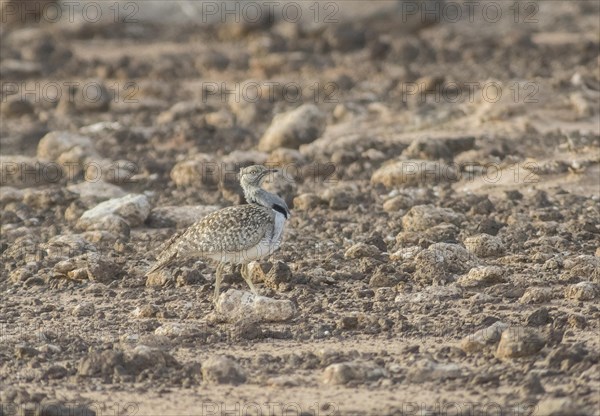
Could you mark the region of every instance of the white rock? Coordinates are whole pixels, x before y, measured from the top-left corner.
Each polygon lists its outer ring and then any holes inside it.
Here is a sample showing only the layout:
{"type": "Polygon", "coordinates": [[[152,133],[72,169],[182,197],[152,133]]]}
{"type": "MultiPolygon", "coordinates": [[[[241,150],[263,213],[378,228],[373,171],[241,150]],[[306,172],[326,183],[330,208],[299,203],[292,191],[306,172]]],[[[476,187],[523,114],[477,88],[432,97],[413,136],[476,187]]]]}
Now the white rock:
{"type": "Polygon", "coordinates": [[[253,293],[237,290],[230,290],[221,294],[218,300],[216,310],[220,314],[229,322],[234,322],[251,317],[260,321],[282,322],[291,319],[296,313],[296,308],[292,302],[288,300],[277,300],[261,296],[254,295],[253,293]]]}
{"type": "Polygon", "coordinates": [[[72,315],[82,317],[87,316],[91,316],[94,314],[95,310],[94,304],[90,302],[82,302],[74,307],[72,311],[72,315]]]}
{"type": "Polygon", "coordinates": [[[576,284],[571,285],[566,289],[565,294],[566,298],[581,301],[593,300],[596,296],[596,288],[594,284],[590,282],[581,282],[576,284]]]}
{"type": "Polygon", "coordinates": [[[88,199],[88,198],[100,201],[123,197],[127,194],[123,189],[118,186],[104,182],[105,181],[86,181],[70,185],[66,188],[70,191],[78,194],[80,198],[84,199],[88,199]]]}
{"type": "Polygon", "coordinates": [[[527,304],[542,303],[550,301],[552,298],[552,293],[551,289],[543,287],[529,287],[521,297],[518,301],[523,304],[527,304]]]}
{"type": "Polygon", "coordinates": [[[462,339],[460,346],[466,353],[471,353],[483,350],[486,346],[495,344],[499,342],[502,332],[509,327],[507,324],[500,322],[495,322],[490,326],[480,330],[462,339]]]}
{"type": "Polygon", "coordinates": [[[343,362],[329,365],[324,371],[323,378],[324,383],[328,384],[339,385],[346,384],[351,381],[364,382],[371,380],[375,380],[386,376],[385,370],[374,363],[366,362],[343,362]]]}
{"type": "Polygon", "coordinates": [[[87,229],[91,227],[96,223],[107,217],[115,215],[121,217],[131,226],[141,225],[149,215],[151,207],[146,196],[138,194],[129,194],[121,198],[111,199],[103,202],[97,205],[93,208],[84,212],[78,221],[77,227],[81,229],[87,229]]]}
{"type": "Polygon", "coordinates": [[[86,157],[97,156],[97,153],[92,141],[89,137],[65,131],[55,131],[47,134],[41,139],[38,145],[37,152],[38,158],[51,161],[58,161],[63,153],[72,152],[72,158],[64,158],[63,162],[71,162],[80,163],[84,161],[86,157]],[[77,152],[75,149],[79,149],[77,152]]]}
{"type": "Polygon", "coordinates": [[[407,186],[414,186],[426,184],[433,184],[455,182],[460,179],[460,174],[454,165],[438,161],[416,160],[405,160],[391,163],[383,166],[373,173],[371,180],[372,184],[380,183],[389,188],[402,185],[407,186]]]}
{"type": "Polygon", "coordinates": [[[491,285],[503,282],[504,280],[502,268],[497,266],[482,266],[472,268],[467,274],[458,278],[457,284],[464,287],[471,287],[491,285]]]}
{"type": "Polygon", "coordinates": [[[320,137],[326,127],[326,119],[325,115],[319,108],[312,104],[305,104],[289,112],[276,115],[271,124],[261,139],[258,146],[259,150],[264,151],[271,151],[280,147],[295,148],[297,149],[300,145],[309,143],[320,137]]]}

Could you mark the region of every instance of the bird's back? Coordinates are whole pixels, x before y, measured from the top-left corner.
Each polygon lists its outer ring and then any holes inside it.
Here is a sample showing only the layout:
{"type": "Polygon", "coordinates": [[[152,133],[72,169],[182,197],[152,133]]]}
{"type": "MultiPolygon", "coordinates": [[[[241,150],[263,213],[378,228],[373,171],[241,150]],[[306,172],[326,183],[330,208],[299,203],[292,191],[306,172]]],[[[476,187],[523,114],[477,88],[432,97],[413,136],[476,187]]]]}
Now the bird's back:
{"type": "Polygon", "coordinates": [[[225,253],[233,253],[248,250],[260,243],[263,238],[273,233],[275,213],[269,208],[254,204],[247,204],[228,207],[212,213],[196,222],[180,235],[174,237],[168,242],[159,256],[155,264],[148,273],[155,271],[167,265],[177,257],[194,257],[206,259],[214,259],[221,256],[225,253]]]}

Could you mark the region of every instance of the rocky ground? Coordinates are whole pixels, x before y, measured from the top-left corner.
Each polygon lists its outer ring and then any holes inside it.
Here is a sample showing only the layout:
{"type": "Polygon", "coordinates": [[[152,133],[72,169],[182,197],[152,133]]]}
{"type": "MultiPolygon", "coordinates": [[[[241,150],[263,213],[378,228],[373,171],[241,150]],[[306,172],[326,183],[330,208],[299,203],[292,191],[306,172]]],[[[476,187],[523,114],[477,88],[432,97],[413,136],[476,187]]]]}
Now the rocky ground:
{"type": "MultiPolygon", "coordinates": [[[[443,414],[600,415],[599,327],[600,153],[599,5],[593,1],[522,2],[482,2],[469,20],[464,3],[460,20],[448,8],[425,21],[402,6],[422,6],[416,2],[377,2],[372,11],[356,2],[319,3],[320,15],[303,2],[304,18],[297,22],[281,16],[241,22],[204,21],[196,14],[203,3],[183,2],[168,13],[140,3],[119,3],[96,22],[80,18],[49,22],[51,9],[40,9],[41,22],[32,15],[3,20],[0,55],[2,70],[0,236],[0,414],[121,415],[280,414],[325,415],[443,414]],[[251,269],[262,297],[252,297],[236,268],[228,268],[218,305],[212,303],[214,267],[191,260],[147,279],[145,272],[169,237],[215,209],[244,202],[235,175],[240,166],[266,162],[282,169],[266,186],[288,200],[292,213],[280,251],[251,269]],[[495,6],[503,15],[491,22],[495,6]]],[[[20,3],[3,2],[3,19],[14,11],[20,3]]]]}

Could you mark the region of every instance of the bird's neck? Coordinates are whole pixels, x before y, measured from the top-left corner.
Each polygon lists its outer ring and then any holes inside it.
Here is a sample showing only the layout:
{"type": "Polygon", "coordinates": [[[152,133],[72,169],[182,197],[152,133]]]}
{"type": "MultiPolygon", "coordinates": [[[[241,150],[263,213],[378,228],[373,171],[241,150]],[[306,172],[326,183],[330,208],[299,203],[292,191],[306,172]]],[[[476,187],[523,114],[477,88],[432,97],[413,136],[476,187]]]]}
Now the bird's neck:
{"type": "Polygon", "coordinates": [[[260,205],[271,209],[284,215],[286,219],[289,217],[290,213],[286,203],[278,196],[259,187],[255,186],[247,186],[243,188],[245,198],[248,203],[260,205]]]}

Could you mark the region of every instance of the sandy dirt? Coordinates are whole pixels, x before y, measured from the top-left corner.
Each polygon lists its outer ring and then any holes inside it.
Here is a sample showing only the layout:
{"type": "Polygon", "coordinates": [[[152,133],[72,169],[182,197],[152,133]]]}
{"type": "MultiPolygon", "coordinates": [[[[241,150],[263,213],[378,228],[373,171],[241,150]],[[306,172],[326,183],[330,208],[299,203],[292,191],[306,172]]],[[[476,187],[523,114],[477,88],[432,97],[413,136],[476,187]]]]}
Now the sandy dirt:
{"type": "MultiPolygon", "coordinates": [[[[241,7],[222,17],[226,2],[83,2],[53,23],[54,2],[44,1],[29,14],[21,15],[25,3],[3,1],[0,47],[1,92],[0,285],[0,415],[600,415],[600,207],[600,7],[596,1],[485,1],[470,9],[464,2],[428,3],[406,1],[290,3],[303,13],[297,21],[276,6],[270,15],[259,1],[260,19],[241,7]],[[234,177],[239,168],[258,162],[282,168],[265,186],[285,198],[292,212],[281,248],[263,262],[254,282],[263,296],[294,308],[293,317],[231,316],[216,311],[212,298],[215,267],[189,258],[151,279],[144,276],[162,243],[214,209],[244,202],[234,177]],[[104,216],[85,217],[104,200],[117,205],[126,194],[136,195],[130,204],[104,216]],[[299,109],[309,114],[289,123],[279,115],[299,109]],[[104,12],[96,22],[91,6],[104,12]],[[421,14],[426,7],[434,7],[435,14],[421,14]]],[[[237,267],[229,267],[221,291],[248,290],[237,267]]]]}

